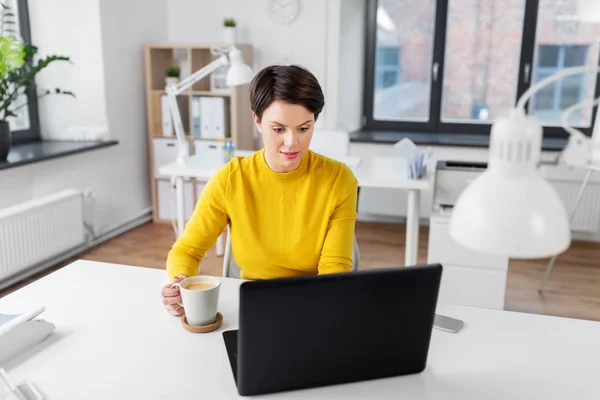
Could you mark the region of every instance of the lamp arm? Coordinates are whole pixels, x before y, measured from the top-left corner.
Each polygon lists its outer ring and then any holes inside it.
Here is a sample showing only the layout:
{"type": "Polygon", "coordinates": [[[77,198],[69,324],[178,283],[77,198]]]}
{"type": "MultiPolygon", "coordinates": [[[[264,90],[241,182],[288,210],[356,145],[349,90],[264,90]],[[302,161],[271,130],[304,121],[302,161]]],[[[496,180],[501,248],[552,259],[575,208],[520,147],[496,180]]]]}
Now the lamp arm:
{"type": "Polygon", "coordinates": [[[600,73],[600,67],[594,66],[595,67],[584,66],[576,67],[565,69],[559,72],[544,79],[532,86],[527,90],[524,93],[519,99],[517,103],[517,108],[525,112],[525,106],[532,96],[537,92],[548,85],[556,81],[568,76],[575,75],[587,72],[591,72],[600,73]]]}
{"type": "Polygon", "coordinates": [[[167,92],[170,88],[175,95],[178,95],[187,90],[195,83],[201,79],[209,75],[217,69],[222,66],[227,65],[229,61],[225,55],[220,55],[222,56],[213,61],[209,64],[202,68],[186,78],[175,85],[167,86],[167,92]]]}
{"type": "Polygon", "coordinates": [[[172,118],[179,147],[176,162],[182,164],[187,156],[189,155],[189,145],[186,139],[182,121],[177,102],[177,96],[192,87],[194,83],[209,75],[221,66],[228,64],[227,56],[223,55],[178,83],[175,85],[169,85],[166,87],[166,91],[170,112],[172,118]]]}
{"type": "Polygon", "coordinates": [[[600,104],[600,97],[592,101],[589,99],[580,102],[568,108],[562,113],[561,120],[561,127],[567,131],[571,135],[579,137],[583,137],[588,138],[585,134],[579,130],[569,125],[568,120],[572,113],[586,105],[589,105],[589,103],[592,103],[592,108],[600,104]]]}

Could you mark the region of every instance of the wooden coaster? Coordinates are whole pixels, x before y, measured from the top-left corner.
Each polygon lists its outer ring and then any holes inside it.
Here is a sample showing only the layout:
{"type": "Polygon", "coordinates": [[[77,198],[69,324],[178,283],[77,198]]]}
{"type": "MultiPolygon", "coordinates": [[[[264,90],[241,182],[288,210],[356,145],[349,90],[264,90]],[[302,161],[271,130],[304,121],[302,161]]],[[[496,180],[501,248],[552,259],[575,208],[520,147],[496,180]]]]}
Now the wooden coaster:
{"type": "Polygon", "coordinates": [[[217,312],[216,321],[209,325],[198,326],[190,325],[187,322],[186,316],[181,317],[181,322],[185,330],[194,333],[206,333],[214,331],[220,327],[222,323],[223,319],[223,315],[219,312],[217,312]]]}

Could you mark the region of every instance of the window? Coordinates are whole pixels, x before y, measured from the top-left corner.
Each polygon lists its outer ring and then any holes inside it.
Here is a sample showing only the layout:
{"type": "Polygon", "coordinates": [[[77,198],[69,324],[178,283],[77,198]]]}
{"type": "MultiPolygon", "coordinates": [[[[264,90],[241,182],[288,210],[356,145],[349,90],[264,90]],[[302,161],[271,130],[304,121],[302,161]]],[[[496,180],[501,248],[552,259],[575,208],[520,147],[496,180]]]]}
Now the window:
{"type": "MultiPolygon", "coordinates": [[[[489,134],[491,125],[498,117],[505,116],[519,98],[532,84],[563,69],[575,66],[600,65],[600,25],[563,18],[575,12],[577,0],[375,0],[369,2],[367,21],[367,50],[364,109],[364,128],[369,130],[411,132],[489,134]]],[[[567,135],[559,125],[562,111],[574,104],[600,96],[600,86],[594,73],[566,77],[536,94],[528,105],[530,113],[544,122],[544,135],[558,137],[567,135]]],[[[590,135],[595,112],[590,105],[571,115],[571,122],[590,135]]]]}
{"type": "Polygon", "coordinates": [[[428,122],[430,115],[430,100],[431,78],[429,72],[432,62],[432,52],[436,6],[435,0],[422,0],[396,1],[382,0],[376,11],[376,56],[373,96],[373,119],[379,121],[399,121],[428,122]]]}
{"type": "MultiPolygon", "coordinates": [[[[37,95],[34,86],[20,95],[16,102],[14,102],[14,108],[18,107],[17,116],[8,118],[11,127],[12,141],[13,144],[40,140],[40,135],[37,104],[37,95]]],[[[11,12],[15,15],[14,22],[14,29],[24,43],[31,44],[29,21],[28,3],[27,0],[6,0],[2,3],[10,8],[11,12]]]]}
{"type": "MultiPolygon", "coordinates": [[[[534,96],[529,112],[541,120],[559,122],[563,111],[571,105],[581,102],[584,95],[586,79],[584,75],[565,77],[543,89],[534,96]]],[[[566,68],[585,65],[589,49],[587,45],[566,46],[562,45],[540,45],[537,49],[537,58],[535,66],[534,82],[537,82],[566,68]]],[[[571,117],[577,122],[581,119],[581,109],[571,117]]]]}
{"type": "Polygon", "coordinates": [[[448,4],[444,60],[445,66],[442,87],[442,105],[441,122],[449,124],[485,124],[489,126],[497,117],[505,115],[515,103],[519,73],[520,50],[525,8],[525,0],[500,1],[496,0],[480,0],[467,2],[463,0],[450,0],[448,4]]]}

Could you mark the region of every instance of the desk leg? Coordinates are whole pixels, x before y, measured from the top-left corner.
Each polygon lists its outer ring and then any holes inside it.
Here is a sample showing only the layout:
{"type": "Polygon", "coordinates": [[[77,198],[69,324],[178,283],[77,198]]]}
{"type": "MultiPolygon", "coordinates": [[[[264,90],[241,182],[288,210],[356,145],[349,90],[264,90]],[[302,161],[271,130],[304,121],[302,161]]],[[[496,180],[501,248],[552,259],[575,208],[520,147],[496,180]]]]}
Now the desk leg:
{"type": "Polygon", "coordinates": [[[405,266],[411,266],[416,265],[417,261],[419,234],[419,214],[420,192],[419,190],[409,190],[408,193],[407,219],[406,224],[405,258],[405,266]]]}
{"type": "Polygon", "coordinates": [[[184,185],[183,178],[177,176],[176,181],[176,195],[177,229],[177,237],[180,237],[183,233],[185,225],[185,221],[184,194],[184,185]]]}

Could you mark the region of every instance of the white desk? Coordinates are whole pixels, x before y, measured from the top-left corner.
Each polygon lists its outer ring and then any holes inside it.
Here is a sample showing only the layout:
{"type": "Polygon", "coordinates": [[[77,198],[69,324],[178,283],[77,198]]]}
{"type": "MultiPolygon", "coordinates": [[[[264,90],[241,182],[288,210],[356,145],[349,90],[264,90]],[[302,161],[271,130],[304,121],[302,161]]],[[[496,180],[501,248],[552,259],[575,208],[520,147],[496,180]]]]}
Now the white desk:
{"type": "MultiPolygon", "coordinates": [[[[222,337],[222,331],[237,328],[239,280],[223,279],[219,308],[224,316],[223,326],[216,332],[199,336],[183,330],[178,319],[167,314],[160,302],[159,289],[166,281],[166,271],[83,261],[78,261],[6,297],[0,312],[20,312],[42,305],[48,309],[42,316],[56,325],[56,332],[39,346],[4,366],[17,383],[30,378],[50,400],[161,399],[229,399],[238,397],[222,337]]],[[[600,399],[600,351],[600,323],[456,306],[440,306],[438,312],[465,320],[465,326],[457,335],[433,330],[427,368],[420,374],[273,395],[265,398],[282,399],[514,399],[600,399]]]]}
{"type": "MultiPolygon", "coordinates": [[[[430,189],[430,179],[431,173],[425,178],[418,180],[410,180],[406,178],[406,167],[402,159],[389,157],[378,157],[374,158],[362,159],[358,166],[352,166],[353,163],[347,162],[356,176],[360,188],[381,188],[407,190],[408,194],[405,253],[405,265],[415,265],[417,261],[419,233],[419,213],[420,191],[430,189]]],[[[159,174],[176,177],[176,183],[178,236],[182,234],[185,222],[184,207],[183,178],[195,178],[201,181],[207,181],[224,162],[217,157],[202,155],[190,157],[184,165],[173,163],[163,166],[159,170],[159,174]]],[[[223,255],[223,235],[217,244],[217,255],[223,255]]],[[[254,153],[245,151],[238,151],[236,155],[246,156],[254,153]]]]}

